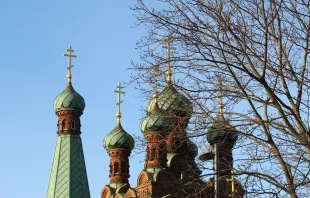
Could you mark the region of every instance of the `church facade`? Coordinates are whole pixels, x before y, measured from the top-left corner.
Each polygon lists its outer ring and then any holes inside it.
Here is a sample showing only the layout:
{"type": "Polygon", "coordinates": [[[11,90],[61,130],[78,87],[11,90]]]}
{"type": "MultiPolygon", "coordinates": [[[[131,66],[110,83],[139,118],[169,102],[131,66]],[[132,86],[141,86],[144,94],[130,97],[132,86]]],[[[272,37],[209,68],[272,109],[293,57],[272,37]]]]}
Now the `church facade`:
{"type": "MultiPolygon", "coordinates": [[[[158,94],[155,82],[153,99],[149,103],[146,109],[146,116],[141,120],[140,129],[146,141],[145,151],[146,155],[144,166],[139,175],[135,186],[129,184],[130,170],[129,157],[135,145],[133,137],[125,131],[121,123],[122,115],[120,109],[122,89],[120,83],[117,87],[119,109],[117,113],[117,123],[114,129],[104,137],[103,144],[110,158],[109,169],[110,183],[103,187],[100,198],[170,198],[201,197],[206,198],[210,197],[225,198],[231,197],[240,198],[245,194],[240,182],[234,178],[232,149],[238,138],[238,132],[225,118],[222,112],[223,106],[221,101],[219,107],[220,111],[214,124],[206,132],[207,139],[211,146],[206,148],[198,158],[203,161],[213,161],[214,167],[214,177],[205,182],[201,177],[202,172],[196,163],[199,148],[188,138],[187,127],[193,112],[193,105],[191,101],[174,87],[172,81],[172,73],[170,63],[170,40],[168,40],[168,45],[164,47],[168,49],[168,69],[166,73],[167,81],[165,88],[158,94]]],[[[54,105],[58,120],[58,135],[48,190],[47,198],[85,198],[90,197],[80,135],[80,117],[85,106],[84,100],[73,88],[71,82],[71,59],[73,50],[69,47],[68,87],[56,99],[54,105]]]]}

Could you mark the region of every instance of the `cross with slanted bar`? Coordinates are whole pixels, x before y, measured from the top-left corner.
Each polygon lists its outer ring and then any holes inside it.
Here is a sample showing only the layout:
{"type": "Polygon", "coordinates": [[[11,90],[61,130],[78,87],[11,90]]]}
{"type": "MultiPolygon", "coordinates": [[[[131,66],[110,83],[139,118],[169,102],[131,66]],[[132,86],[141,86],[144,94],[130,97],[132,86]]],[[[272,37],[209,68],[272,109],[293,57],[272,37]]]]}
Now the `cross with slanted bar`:
{"type": "Polygon", "coordinates": [[[222,115],[224,106],[223,101],[223,77],[222,75],[218,75],[217,79],[218,78],[220,93],[220,97],[219,95],[220,100],[219,105],[218,105],[220,113],[221,113],[222,115]]]}
{"type": "Polygon", "coordinates": [[[72,63],[72,58],[76,58],[77,56],[72,54],[72,52],[74,52],[73,48],[71,47],[73,46],[69,46],[69,49],[68,47],[67,52],[68,52],[70,53],[66,54],[63,55],[69,57],[68,67],[67,68],[68,72],[67,76],[68,80],[68,82],[71,82],[72,77],[71,70],[73,66],[72,63]]]}
{"type": "Polygon", "coordinates": [[[167,37],[169,38],[165,39],[165,42],[167,42],[167,46],[163,46],[161,47],[167,49],[168,57],[168,71],[166,72],[167,78],[168,83],[171,84],[171,78],[172,74],[171,67],[171,50],[176,50],[176,48],[172,47],[171,46],[172,41],[172,37],[167,37]]]}
{"type": "Polygon", "coordinates": [[[158,77],[160,76],[160,72],[158,66],[154,66],[153,70],[154,70],[153,76],[154,78],[154,84],[153,88],[154,90],[154,94],[153,98],[157,99],[158,97],[158,77]]]}
{"type": "Polygon", "coordinates": [[[117,88],[118,89],[113,91],[116,93],[118,93],[118,103],[117,101],[116,106],[118,106],[118,111],[116,115],[116,116],[118,120],[119,122],[120,120],[122,115],[121,112],[121,104],[123,101],[121,99],[121,94],[125,94],[126,93],[121,90],[125,87],[122,87],[120,83],[118,83],[117,88]]]}

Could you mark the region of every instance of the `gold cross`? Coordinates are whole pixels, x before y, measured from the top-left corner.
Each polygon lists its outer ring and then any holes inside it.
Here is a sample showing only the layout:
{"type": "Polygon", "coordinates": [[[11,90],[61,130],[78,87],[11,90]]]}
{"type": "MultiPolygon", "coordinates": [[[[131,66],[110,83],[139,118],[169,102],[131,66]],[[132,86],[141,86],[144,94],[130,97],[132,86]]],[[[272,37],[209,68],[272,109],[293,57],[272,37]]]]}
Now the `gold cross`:
{"type": "Polygon", "coordinates": [[[171,62],[170,64],[171,58],[171,50],[176,50],[176,48],[172,47],[171,46],[172,41],[172,37],[167,37],[169,38],[165,39],[165,42],[167,42],[167,46],[163,46],[161,47],[167,49],[168,55],[168,69],[166,73],[167,79],[167,83],[170,84],[171,84],[171,79],[173,72],[172,74],[171,67],[171,62]]]}
{"type": "Polygon", "coordinates": [[[159,80],[156,78],[160,76],[160,72],[158,66],[154,66],[153,71],[154,69],[153,77],[154,75],[154,87],[153,85],[154,93],[153,98],[156,99],[158,99],[158,81],[159,80]]]}
{"type": "Polygon", "coordinates": [[[118,103],[117,101],[116,106],[118,106],[118,111],[116,115],[116,116],[118,120],[119,122],[122,116],[121,111],[121,104],[123,101],[121,99],[121,94],[125,94],[126,93],[121,90],[125,87],[122,87],[120,83],[118,83],[117,88],[118,89],[113,91],[116,93],[118,93],[118,103]]]}
{"type": "Polygon", "coordinates": [[[234,174],[233,169],[231,172],[232,176],[231,174],[231,179],[226,179],[227,181],[232,183],[232,192],[231,197],[234,198],[235,198],[235,185],[234,174]]]}
{"type": "Polygon", "coordinates": [[[220,97],[219,95],[220,100],[219,105],[218,105],[220,113],[223,113],[223,110],[224,106],[222,98],[223,98],[223,77],[222,75],[218,75],[218,80],[220,88],[220,97]]]}
{"type": "Polygon", "coordinates": [[[70,47],[67,49],[68,50],[66,51],[70,53],[66,54],[63,55],[69,57],[68,67],[67,68],[68,72],[67,76],[68,80],[68,82],[71,82],[72,77],[71,70],[73,66],[72,63],[72,58],[76,58],[77,56],[72,54],[72,52],[74,52],[74,50],[72,48],[72,46],[68,46],[70,47]]]}

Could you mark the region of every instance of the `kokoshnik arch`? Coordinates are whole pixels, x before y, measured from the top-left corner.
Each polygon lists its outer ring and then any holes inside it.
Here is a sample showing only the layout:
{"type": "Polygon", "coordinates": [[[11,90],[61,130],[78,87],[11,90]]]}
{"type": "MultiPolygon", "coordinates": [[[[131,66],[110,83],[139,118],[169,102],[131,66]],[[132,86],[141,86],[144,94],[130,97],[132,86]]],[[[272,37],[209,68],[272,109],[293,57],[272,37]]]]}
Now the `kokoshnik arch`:
{"type": "MultiPolygon", "coordinates": [[[[129,183],[129,158],[135,144],[133,137],[127,133],[121,124],[121,95],[125,93],[120,83],[117,87],[118,101],[117,123],[115,128],[105,136],[103,143],[110,158],[109,171],[110,183],[103,187],[101,198],[161,198],[165,197],[182,198],[188,197],[219,198],[226,198],[230,197],[239,198],[244,197],[244,191],[240,182],[234,178],[232,149],[238,137],[238,132],[225,118],[222,112],[224,106],[221,98],[219,106],[220,111],[215,122],[206,133],[207,139],[211,146],[206,148],[198,158],[202,161],[213,160],[214,168],[214,177],[207,182],[201,179],[201,171],[195,161],[198,154],[198,148],[187,136],[187,127],[193,111],[193,105],[189,99],[177,91],[173,85],[170,55],[172,50],[176,50],[171,45],[171,38],[167,38],[167,46],[162,46],[168,51],[168,69],[166,73],[166,86],[159,94],[157,90],[157,82],[154,83],[154,97],[149,103],[146,110],[146,117],[141,120],[140,128],[146,140],[146,155],[144,167],[137,179],[137,187],[132,187],[129,183]]],[[[83,152],[80,134],[80,118],[85,107],[85,102],[82,96],[74,90],[71,81],[72,77],[71,70],[73,66],[71,60],[77,56],[72,54],[73,50],[71,46],[67,49],[68,54],[64,54],[69,58],[68,73],[68,84],[66,88],[54,101],[55,112],[58,117],[58,134],[47,194],[47,198],[89,198],[90,196],[83,152]]],[[[159,74],[155,71],[155,79],[159,74]]]]}

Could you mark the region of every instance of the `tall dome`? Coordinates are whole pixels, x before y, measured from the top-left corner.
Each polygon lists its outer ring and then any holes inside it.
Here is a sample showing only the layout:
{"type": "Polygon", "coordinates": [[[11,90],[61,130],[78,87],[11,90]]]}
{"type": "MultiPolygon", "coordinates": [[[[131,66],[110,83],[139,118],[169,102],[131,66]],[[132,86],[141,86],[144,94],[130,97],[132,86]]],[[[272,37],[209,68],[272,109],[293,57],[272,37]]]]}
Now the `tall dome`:
{"type": "Polygon", "coordinates": [[[132,136],[125,131],[122,126],[120,122],[118,122],[116,127],[108,134],[105,137],[103,143],[105,149],[109,152],[110,150],[117,149],[123,149],[131,151],[134,148],[135,142],[132,136]]]}
{"type": "MultiPolygon", "coordinates": [[[[158,102],[158,106],[161,111],[166,112],[173,113],[171,114],[177,116],[182,117],[189,117],[192,115],[193,109],[193,105],[191,101],[183,95],[176,90],[172,85],[167,85],[159,95],[158,102]]],[[[153,98],[149,103],[147,107],[147,111],[149,112],[151,111],[153,106],[154,106],[155,101],[153,98]]]]}
{"type": "Polygon", "coordinates": [[[64,110],[72,110],[83,111],[85,107],[85,103],[84,99],[80,94],[75,91],[73,87],[71,82],[68,82],[68,84],[66,88],[62,93],[58,95],[54,101],[54,108],[56,112],[64,110]]]}

